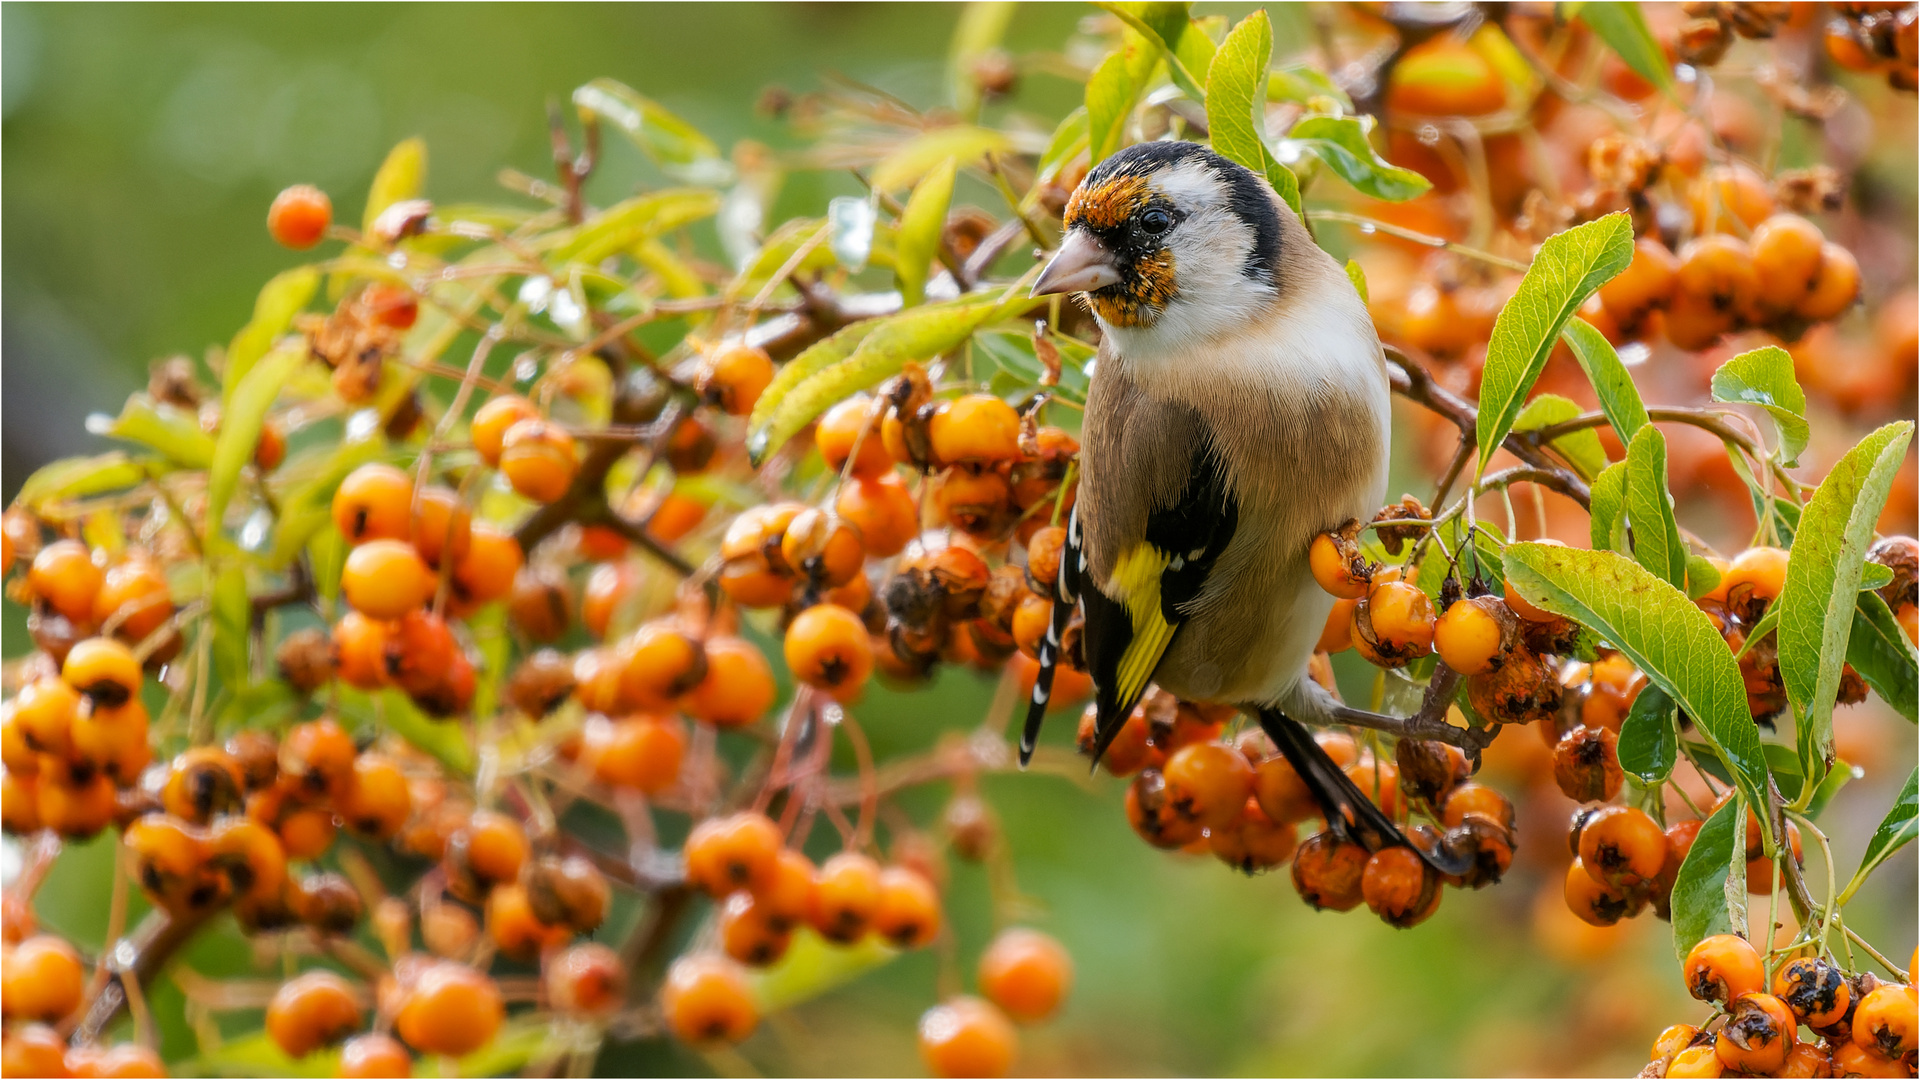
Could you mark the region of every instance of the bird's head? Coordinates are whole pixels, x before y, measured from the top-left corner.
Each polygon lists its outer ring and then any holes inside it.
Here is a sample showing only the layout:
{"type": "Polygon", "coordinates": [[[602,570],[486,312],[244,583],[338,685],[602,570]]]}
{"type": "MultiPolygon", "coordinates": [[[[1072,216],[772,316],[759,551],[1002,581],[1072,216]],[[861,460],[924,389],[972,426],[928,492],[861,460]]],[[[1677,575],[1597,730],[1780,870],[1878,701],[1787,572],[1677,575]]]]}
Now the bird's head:
{"type": "Polygon", "coordinates": [[[1105,329],[1148,346],[1162,334],[1211,337],[1256,316],[1277,297],[1282,227],[1278,202],[1264,181],[1245,168],[1190,142],[1155,142],[1132,146],[1113,154],[1089,172],[1065,206],[1063,243],[1034,286],[1033,294],[1082,293],[1105,329]]]}

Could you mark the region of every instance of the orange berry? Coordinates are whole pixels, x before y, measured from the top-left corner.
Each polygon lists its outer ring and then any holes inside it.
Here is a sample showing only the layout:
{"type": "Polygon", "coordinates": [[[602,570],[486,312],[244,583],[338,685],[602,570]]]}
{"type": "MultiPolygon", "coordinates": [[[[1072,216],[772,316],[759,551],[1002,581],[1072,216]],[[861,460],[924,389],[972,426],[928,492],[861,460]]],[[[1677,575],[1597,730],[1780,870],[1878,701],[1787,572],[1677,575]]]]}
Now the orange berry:
{"type": "Polygon", "coordinates": [[[682,956],[671,965],[660,993],[661,1011],[669,1029],[684,1042],[698,1044],[718,1041],[739,1042],[751,1034],[759,1021],[759,1009],[744,972],[732,961],[712,953],[682,956]]]}
{"type": "Polygon", "coordinates": [[[62,666],[62,678],[93,703],[110,708],[122,705],[136,697],[142,684],[141,665],[126,645],[112,638],[96,637],[80,641],[71,648],[62,666]]]}
{"type": "Polygon", "coordinates": [[[390,839],[405,825],[411,814],[411,798],[406,776],[394,762],[382,755],[369,752],[357,756],[344,789],[336,800],[336,810],[349,827],[362,834],[380,840],[390,839]]]}
{"type": "Polygon", "coordinates": [[[66,782],[62,778],[45,775],[38,778],[36,806],[41,825],[72,839],[83,839],[99,832],[111,822],[116,808],[116,791],[113,783],[105,774],[97,774],[88,781],[79,783],[66,782]]]}
{"type": "Polygon", "coordinates": [[[4,966],[0,970],[0,1009],[8,1020],[34,1020],[56,1023],[74,1012],[80,1005],[85,987],[85,974],[78,955],[70,944],[54,936],[42,934],[31,937],[8,949],[4,966]]]}
{"type": "Polygon", "coordinates": [[[646,715],[617,721],[597,714],[589,717],[582,733],[581,760],[601,783],[655,794],[668,790],[677,781],[686,746],[684,727],[677,718],[646,715]]]}
{"type": "Polygon", "coordinates": [[[1624,889],[1650,882],[1658,876],[1666,861],[1667,845],[1665,833],[1651,817],[1637,808],[1611,805],[1602,808],[1588,818],[1582,829],[1579,847],[1580,860],[1587,872],[1601,883],[1624,889]]]}
{"type": "Polygon", "coordinates": [[[922,1059],[935,1077],[1001,1077],[1007,1074],[1017,1047],[1017,1033],[1011,1022],[995,1006],[976,998],[960,995],[932,1008],[922,1015],[918,1027],[918,1038],[922,1059]]]}
{"type": "Polygon", "coordinates": [[[504,1003],[497,984],[488,976],[460,963],[440,961],[427,968],[404,997],[396,1018],[396,1031],[405,1042],[422,1053],[460,1057],[491,1043],[504,1019],[504,1003]]]}
{"type": "Polygon", "coordinates": [[[211,866],[226,877],[234,893],[242,899],[259,903],[278,900],[287,884],[286,854],[276,835],[265,826],[243,815],[231,815],[217,820],[208,835],[205,847],[211,866]]]}
{"type": "Polygon", "coordinates": [[[71,752],[71,730],[82,703],[80,692],[63,680],[49,676],[37,679],[23,687],[11,704],[13,709],[9,727],[16,731],[27,749],[64,758],[71,752]]]}
{"type": "Polygon", "coordinates": [[[0,1072],[9,1077],[66,1077],[72,1075],[67,1066],[68,1044],[53,1029],[41,1024],[32,1024],[8,1029],[0,1045],[0,1072]]]}
{"type": "Polygon", "coordinates": [[[537,418],[518,421],[503,434],[499,468],[517,493],[535,502],[551,503],[566,493],[578,468],[577,452],[574,438],[559,427],[537,418]]]}
{"type": "Polygon", "coordinates": [[[1013,1019],[1026,1024],[1046,1020],[1055,1013],[1073,985],[1074,967],[1070,953],[1050,935],[1028,928],[1010,928],[997,935],[980,958],[977,980],[981,993],[1013,1019]]]}
{"type": "Polygon", "coordinates": [[[138,643],[165,625],[174,613],[170,588],[164,574],[151,559],[135,555],[108,569],[94,598],[92,620],[104,629],[112,623],[111,632],[124,641],[138,643]]]}
{"type": "Polygon", "coordinates": [[[412,1062],[411,1055],[399,1041],[385,1034],[369,1033],[350,1038],[342,1047],[339,1064],[338,1075],[343,1078],[403,1078],[411,1076],[412,1062]]]}
{"type": "Polygon", "coordinates": [[[1839,317],[1858,299],[1861,279],[1860,268],[1852,253],[1837,244],[1828,242],[1822,245],[1819,268],[1810,289],[1794,308],[1795,314],[1810,320],[1823,321],[1839,317]]]}
{"type": "Polygon", "coordinates": [[[1436,910],[1441,893],[1438,875],[1410,848],[1402,846],[1381,848],[1370,857],[1362,874],[1362,895],[1371,910],[1389,924],[1401,928],[1408,928],[1422,922],[1436,910]]]}
{"type": "Polygon", "coordinates": [[[866,628],[859,615],[832,604],[816,604],[797,616],[787,630],[784,648],[785,659],[795,678],[845,700],[857,695],[871,674],[873,662],[872,649],[866,628]]]}
{"type": "Polygon", "coordinates": [[[1352,620],[1354,644],[1364,658],[1380,667],[1398,667],[1431,652],[1435,622],[1430,599],[1415,585],[1398,581],[1375,583],[1367,595],[1356,603],[1352,620]]]}
{"type": "Polygon", "coordinates": [[[704,677],[686,697],[686,707],[696,718],[719,727],[737,727],[757,722],[774,703],[777,691],[770,666],[757,648],[743,639],[717,634],[706,641],[707,670],[704,677]]]}
{"type": "Polygon", "coordinates": [[[1762,546],[1745,550],[1734,558],[1717,587],[1725,592],[1729,605],[1738,609],[1756,603],[1764,604],[1777,597],[1782,589],[1789,559],[1788,552],[1779,548],[1762,546]]]}
{"type": "Polygon", "coordinates": [[[389,626],[383,649],[383,661],[388,679],[415,699],[431,694],[445,679],[460,649],[446,620],[425,609],[415,609],[406,612],[389,626]]]}
{"type": "Polygon", "coordinates": [[[1679,250],[1680,265],[1676,274],[1676,284],[1680,291],[1697,300],[1707,301],[1714,309],[1737,318],[1743,318],[1754,310],[1760,291],[1760,278],[1750,249],[1745,242],[1724,233],[1710,233],[1690,241],[1679,250]]]}
{"type": "Polygon", "coordinates": [[[0,774],[0,826],[8,833],[23,836],[39,831],[41,827],[39,806],[40,796],[39,792],[40,778],[36,775],[18,773],[8,770],[0,774]]]}
{"type": "Polygon", "coordinates": [[[828,940],[841,944],[850,944],[864,935],[871,926],[880,901],[880,867],[871,857],[852,851],[842,851],[823,862],[815,876],[809,920],[815,931],[828,940]]]}
{"type": "Polygon", "coordinates": [[[782,848],[777,855],[771,874],[753,890],[756,901],[770,924],[776,928],[789,929],[807,920],[811,912],[816,868],[803,852],[790,848],[782,848]]]}
{"type": "Polygon", "coordinates": [[[244,790],[244,779],[237,762],[222,747],[204,746],[189,749],[174,759],[160,794],[161,803],[168,813],[182,820],[205,825],[216,815],[231,812],[242,804],[244,790]]]}
{"type": "Polygon", "coordinates": [[[778,827],[762,813],[742,812],[724,817],[710,818],[693,827],[684,846],[688,879],[717,900],[738,889],[754,889],[764,887],[774,879],[782,839],[778,827]]]}
{"type": "Polygon", "coordinates": [[[1663,1075],[1669,1078],[1704,1078],[1708,1080],[1716,1080],[1724,1074],[1724,1067],[1713,1046],[1710,1044],[1688,1047],[1677,1052],[1663,1075]]]}
{"type": "Polygon", "coordinates": [[[595,941],[571,946],[563,951],[548,965],[544,978],[548,1000],[558,1012],[575,1016],[605,1016],[617,1010],[623,1002],[626,988],[625,972],[618,955],[606,945],[595,941]]]}
{"type": "Polygon", "coordinates": [[[449,558],[457,564],[465,558],[471,546],[472,534],[472,512],[451,488],[435,485],[418,492],[413,505],[411,527],[412,542],[422,558],[431,566],[438,568],[443,558],[449,558]]]}
{"type": "Polygon", "coordinates": [[[1715,1039],[1715,1052],[1727,1069],[1747,1074],[1771,1074],[1783,1065],[1796,1040],[1797,1022],[1785,1004],[1770,994],[1750,992],[1734,999],[1728,1006],[1728,1019],[1715,1039]]]}
{"type": "Polygon", "coordinates": [[[875,478],[856,478],[841,487],[835,502],[836,513],[859,529],[863,544],[868,554],[876,558],[887,558],[900,553],[919,532],[919,509],[899,475],[890,472],[875,478]]]}
{"type": "Polygon", "coordinates": [[[1697,999],[1727,1004],[1744,994],[1760,992],[1765,986],[1764,969],[1758,952],[1744,938],[1730,934],[1708,936],[1693,946],[1683,964],[1683,980],[1690,994],[1697,999]]]}
{"type": "Polygon", "coordinates": [[[890,472],[894,463],[883,442],[881,431],[882,406],[877,406],[871,397],[863,393],[854,395],[831,408],[820,418],[815,431],[816,444],[829,470],[840,472],[850,457],[855,457],[850,475],[871,478],[890,472]]]}
{"type": "Polygon", "coordinates": [[[527,857],[529,848],[524,829],[518,821],[504,814],[480,809],[474,813],[467,823],[449,842],[451,848],[462,849],[466,866],[475,876],[485,882],[502,883],[514,881],[527,857]]]}
{"type": "Polygon", "coordinates": [[[881,869],[878,880],[878,901],[871,920],[874,931],[896,948],[919,948],[930,944],[938,934],[942,920],[940,897],[933,883],[920,871],[903,866],[889,866],[881,869]]]}
{"type": "Polygon", "coordinates": [[[373,540],[357,546],[348,554],[342,574],[341,588],[349,604],[355,609],[375,619],[395,619],[425,604],[433,595],[437,587],[436,577],[412,545],[398,540],[373,540]]]}
{"type": "Polygon", "coordinates": [[[1908,1080],[1909,1072],[1905,1062],[1889,1059],[1866,1049],[1849,1040],[1845,1040],[1831,1049],[1830,1075],[1840,1077],[1882,1077],[1890,1079],[1908,1080]]]}
{"type": "Polygon", "coordinates": [[[1652,1048],[1650,1059],[1655,1061],[1670,1058],[1688,1046],[1700,1030],[1693,1025],[1681,1023],[1668,1026],[1657,1036],[1652,1048]]]}
{"type": "Polygon", "coordinates": [[[1434,645],[1442,660],[1452,669],[1464,675],[1477,675],[1492,669],[1514,642],[1517,629],[1513,614],[1499,598],[1484,596],[1459,601],[1448,607],[1435,624],[1434,645]]]}
{"type": "Polygon", "coordinates": [[[332,204],[326,193],[313,186],[302,184],[288,187],[278,193],[270,206],[267,221],[269,233],[278,244],[296,250],[305,250],[316,246],[324,237],[331,223],[332,204]]]}
{"type": "Polygon", "coordinates": [[[774,376],[774,366],[766,350],[736,342],[721,345],[708,355],[701,367],[696,388],[707,402],[718,405],[723,411],[736,416],[747,416],[774,376]]]}
{"type": "Polygon", "coordinates": [[[1365,795],[1390,817],[1399,817],[1402,805],[1398,766],[1392,762],[1378,761],[1369,754],[1362,756],[1344,769],[1346,774],[1365,795]]]}
{"type": "Polygon", "coordinates": [[[1170,808],[1175,814],[1209,828],[1224,826],[1238,816],[1252,792],[1253,769],[1244,756],[1235,749],[1217,742],[1198,742],[1181,747],[1170,755],[1162,769],[1170,808]]]}
{"type": "Polygon", "coordinates": [[[541,414],[538,409],[526,398],[513,394],[499,394],[489,399],[475,414],[470,426],[470,436],[476,452],[489,467],[499,467],[506,432],[523,420],[538,420],[541,414]]]}
{"type": "Polygon", "coordinates": [[[1799,1020],[1814,1028],[1826,1027],[1846,1018],[1852,999],[1851,988],[1845,974],[1832,963],[1817,957],[1801,957],[1784,964],[1775,975],[1771,988],[1774,995],[1784,1001],[1799,1020]]]}
{"type": "Polygon", "coordinates": [[[28,583],[36,596],[78,627],[90,624],[97,595],[102,587],[104,576],[85,545],[73,540],[58,540],[41,549],[34,557],[28,572],[28,583]]]}
{"type": "Polygon", "coordinates": [[[1468,44],[1450,35],[1441,35],[1408,49],[1392,67],[1387,92],[1388,105],[1393,111],[1433,116],[1475,116],[1495,112],[1507,106],[1506,85],[1489,61],[1468,44]]]}
{"type": "Polygon", "coordinates": [[[358,544],[373,540],[407,540],[412,532],[413,483],[409,476],[394,466],[376,462],[359,466],[341,482],[332,499],[331,512],[334,523],[349,543],[358,544]]]}
{"type": "Polygon", "coordinates": [[[386,684],[386,647],[390,633],[389,624],[352,610],[344,614],[330,632],[331,662],[334,672],[349,685],[362,690],[375,690],[386,684]]]}
{"type": "Polygon", "coordinates": [[[361,295],[358,302],[373,324],[403,331],[411,328],[417,320],[419,309],[419,298],[408,286],[390,281],[372,283],[361,295]]]}
{"type": "Polygon", "coordinates": [[[1310,906],[1323,910],[1348,911],[1363,900],[1363,874],[1371,855],[1364,847],[1328,831],[1317,834],[1302,842],[1294,857],[1292,875],[1296,889],[1310,906]]]}
{"type": "Polygon", "coordinates": [[[792,926],[776,924],[769,916],[764,906],[749,892],[742,890],[728,895],[719,915],[718,928],[721,948],[732,959],[751,966],[765,966],[776,962],[786,954],[792,939],[792,926]]]}
{"type": "Polygon", "coordinates": [[[1810,293],[1819,274],[1824,237],[1816,225],[1797,215],[1784,212],[1770,217],[1756,226],[1749,242],[1759,280],[1759,298],[1771,311],[1790,312],[1810,293]]]}
{"type": "Polygon", "coordinates": [[[511,596],[517,576],[524,564],[524,555],[518,542],[511,533],[494,526],[482,523],[471,526],[468,550],[457,559],[453,573],[454,595],[462,604],[473,607],[511,596]]]}
{"type": "Polygon", "coordinates": [[[1354,600],[1336,600],[1330,610],[1321,634],[1317,642],[1315,651],[1331,654],[1338,653],[1352,647],[1353,612],[1358,602],[1354,600]]]}
{"type": "Polygon", "coordinates": [[[280,985],[267,1006],[265,1026],[270,1037],[289,1057],[303,1057],[321,1047],[338,1041],[362,1025],[362,1010],[353,989],[342,977],[330,971],[308,972],[280,985]]]}
{"type": "Polygon", "coordinates": [[[1851,1038],[1855,1044],[1888,1060],[1898,1060],[1914,1052],[1920,1045],[1920,1019],[1917,1015],[1915,987],[1886,984],[1869,991],[1856,1006],[1852,1020],[1851,1038]]]}
{"type": "Polygon", "coordinates": [[[787,568],[811,581],[833,587],[845,585],[861,573],[864,565],[865,551],[857,528],[843,518],[816,508],[808,508],[795,515],[784,531],[780,544],[781,554],[787,568]]]}
{"type": "Polygon", "coordinates": [[[1020,459],[1019,440],[1020,418],[1013,408],[1000,398],[986,394],[972,394],[939,404],[928,424],[928,437],[933,456],[940,464],[971,463],[990,464],[1020,459]]]}
{"type": "Polygon", "coordinates": [[[1598,289],[1598,296],[1607,313],[1620,323],[1632,324],[1654,309],[1665,306],[1673,293],[1679,264],[1675,255],[1656,239],[1644,236],[1635,242],[1632,260],[1626,269],[1598,289]]]}
{"type": "Polygon", "coordinates": [[[706,657],[701,645],[671,620],[660,620],[641,625],[621,646],[619,654],[624,660],[619,688],[622,700],[634,708],[657,711],[669,709],[678,697],[697,685],[706,667],[706,657]]]}
{"type": "Polygon", "coordinates": [[[1736,220],[1741,228],[1753,229],[1773,213],[1775,204],[1767,183],[1756,171],[1742,164],[1714,167],[1694,183],[1688,193],[1696,230],[1702,233],[1722,233],[1734,228],[1736,220]]]}
{"type": "Polygon", "coordinates": [[[1356,555],[1350,558],[1342,553],[1340,542],[1331,534],[1323,533],[1315,537],[1309,549],[1309,565],[1314,578],[1321,588],[1338,599],[1356,599],[1367,595],[1372,580],[1363,561],[1356,555]]]}
{"type": "Polygon", "coordinates": [[[309,860],[317,858],[329,850],[335,837],[337,827],[331,814],[319,809],[305,808],[289,812],[277,823],[276,830],[288,858],[295,860],[309,860]]]}
{"type": "Polygon", "coordinates": [[[1577,857],[1569,866],[1564,879],[1564,896],[1570,910],[1583,921],[1594,926],[1611,926],[1638,913],[1645,901],[1644,894],[1624,890],[1605,884],[1586,870],[1577,857]]]}
{"type": "Polygon", "coordinates": [[[571,928],[563,925],[550,925],[539,921],[531,906],[526,889],[517,882],[497,884],[487,893],[485,910],[487,931],[500,952],[511,959],[526,962],[534,960],[547,951],[565,945],[573,936],[571,928]]]}

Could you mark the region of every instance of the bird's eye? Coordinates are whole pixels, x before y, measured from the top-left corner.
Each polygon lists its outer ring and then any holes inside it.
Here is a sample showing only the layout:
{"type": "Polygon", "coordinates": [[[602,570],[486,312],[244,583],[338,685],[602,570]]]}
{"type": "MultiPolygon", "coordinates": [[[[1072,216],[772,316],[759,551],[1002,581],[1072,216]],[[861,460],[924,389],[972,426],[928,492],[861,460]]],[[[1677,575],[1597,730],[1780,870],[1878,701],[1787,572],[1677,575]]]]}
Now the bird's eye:
{"type": "Polygon", "coordinates": [[[1150,208],[1141,215],[1139,222],[1142,229],[1149,234],[1157,236],[1166,233],[1174,224],[1172,215],[1166,210],[1158,208],[1150,208]]]}

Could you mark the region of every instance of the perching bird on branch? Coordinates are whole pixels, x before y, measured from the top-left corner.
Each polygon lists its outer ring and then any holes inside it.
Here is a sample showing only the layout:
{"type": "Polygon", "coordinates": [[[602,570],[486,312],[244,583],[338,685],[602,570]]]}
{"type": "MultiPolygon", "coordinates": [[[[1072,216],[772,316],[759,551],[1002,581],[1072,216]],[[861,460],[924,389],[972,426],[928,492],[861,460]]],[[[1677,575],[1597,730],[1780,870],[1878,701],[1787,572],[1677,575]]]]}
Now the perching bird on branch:
{"type": "Polygon", "coordinates": [[[1235,704],[1253,713],[1316,795],[1329,820],[1372,848],[1405,840],[1297,722],[1330,723],[1348,713],[1306,673],[1333,601],[1310,574],[1307,552],[1316,535],[1371,516],[1385,496],[1390,440],[1390,390],[1383,352],[1366,306],[1341,268],[1317,246],[1297,218],[1256,174],[1190,142],[1154,142],[1122,149],[1091,170],[1065,207],[1065,238],[1032,292],[1082,294],[1103,330],[1086,404],[1079,490],[1020,752],[1028,759],[1046,708],[1062,638],[1076,604],[1084,610],[1084,657],[1097,691],[1096,762],[1151,682],[1184,699],[1235,704]]]}

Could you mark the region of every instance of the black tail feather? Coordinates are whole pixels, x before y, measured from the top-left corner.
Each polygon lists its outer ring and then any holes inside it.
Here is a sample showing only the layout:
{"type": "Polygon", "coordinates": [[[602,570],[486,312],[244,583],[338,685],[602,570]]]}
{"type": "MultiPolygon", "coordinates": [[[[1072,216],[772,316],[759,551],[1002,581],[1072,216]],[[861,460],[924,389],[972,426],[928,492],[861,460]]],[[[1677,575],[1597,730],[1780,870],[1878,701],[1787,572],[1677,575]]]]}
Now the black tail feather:
{"type": "Polygon", "coordinates": [[[1320,805],[1330,827],[1372,851],[1389,846],[1406,846],[1415,850],[1428,863],[1442,873],[1459,875],[1467,869],[1471,859],[1451,859],[1439,851],[1427,851],[1410,842],[1394,823],[1377,807],[1329,756],[1304,726],[1274,708],[1264,707],[1256,711],[1261,726],[1302,779],[1320,805]]]}
{"type": "Polygon", "coordinates": [[[1072,601],[1055,597],[1048,630],[1038,649],[1039,669],[1037,673],[1021,738],[1019,760],[1023,769],[1030,762],[1045,715],[1050,703],[1056,667],[1060,660],[1061,643],[1074,609],[1072,601]]]}

